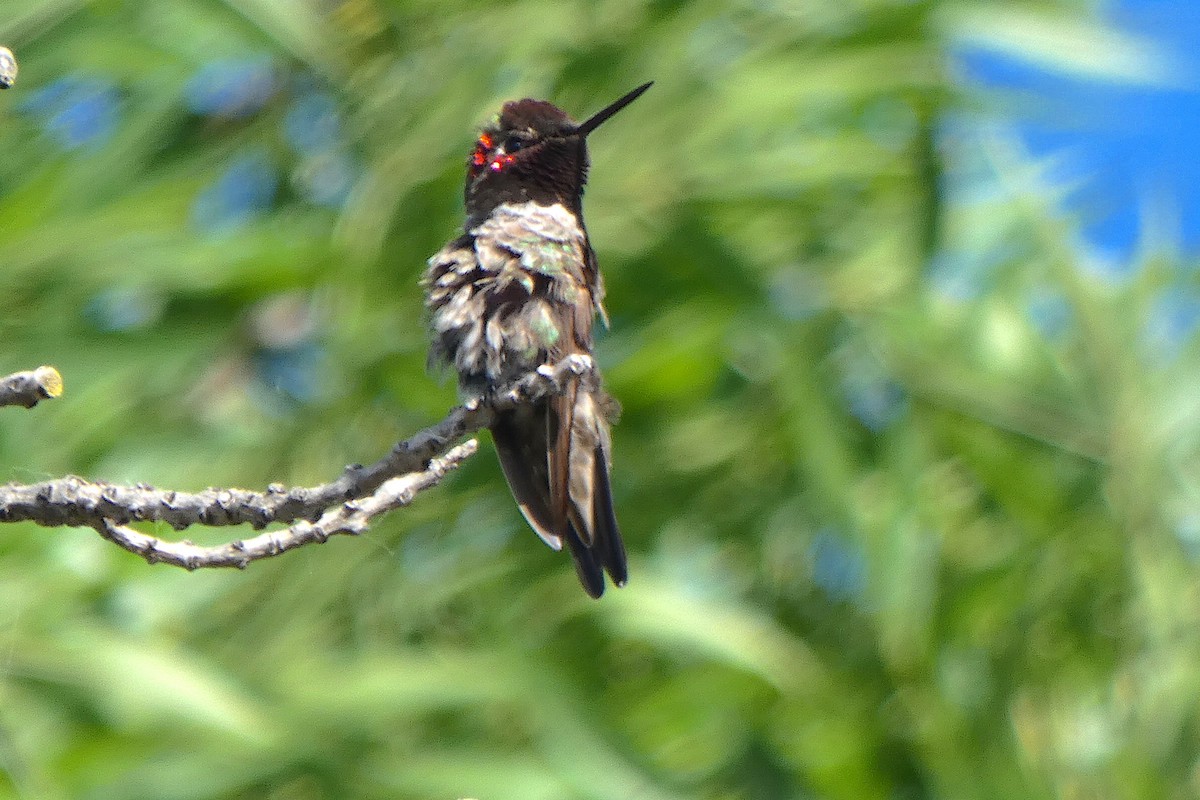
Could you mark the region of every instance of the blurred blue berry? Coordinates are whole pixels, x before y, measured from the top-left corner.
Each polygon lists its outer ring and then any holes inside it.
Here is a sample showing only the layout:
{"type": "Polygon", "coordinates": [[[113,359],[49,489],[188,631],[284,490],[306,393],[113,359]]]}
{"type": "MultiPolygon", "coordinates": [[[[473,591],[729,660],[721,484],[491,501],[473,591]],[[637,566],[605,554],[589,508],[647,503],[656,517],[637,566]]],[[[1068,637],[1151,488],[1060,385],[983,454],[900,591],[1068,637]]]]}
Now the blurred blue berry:
{"type": "Polygon", "coordinates": [[[163,313],[165,302],[161,295],[142,287],[118,287],[105,290],[95,295],[87,304],[84,310],[84,315],[96,329],[106,332],[116,332],[148,327],[157,321],[163,313]]]}
{"type": "Polygon", "coordinates": [[[21,110],[40,118],[43,130],[65,149],[71,150],[86,146],[99,147],[111,137],[117,125],[120,97],[114,83],[103,79],[76,75],[62,77],[33,93],[21,104],[21,110]]]}
{"type": "Polygon", "coordinates": [[[252,219],[270,206],[274,199],[278,184],[278,172],[264,152],[258,150],[238,156],[221,176],[198,196],[192,207],[193,224],[202,229],[213,232],[223,232],[235,229],[252,219]]]}
{"type": "Polygon", "coordinates": [[[908,407],[908,399],[905,390],[899,383],[884,372],[881,366],[868,357],[860,355],[848,355],[843,362],[843,371],[840,382],[843,397],[849,412],[861,423],[873,432],[879,433],[904,414],[908,407]]]}
{"type": "Polygon", "coordinates": [[[325,387],[324,375],[326,370],[324,349],[316,342],[304,341],[292,347],[265,349],[255,354],[254,360],[260,380],[267,387],[296,403],[308,403],[320,399],[325,387]]]}
{"type": "Polygon", "coordinates": [[[340,145],[343,135],[341,118],[333,96],[325,92],[301,93],[291,105],[284,118],[284,132],[286,140],[299,153],[312,153],[335,148],[340,145]]]}
{"type": "Polygon", "coordinates": [[[336,208],[341,207],[348,197],[358,176],[358,170],[354,161],[346,152],[339,150],[329,150],[311,155],[303,160],[294,177],[297,190],[311,202],[317,205],[336,208]]]}
{"type": "Polygon", "coordinates": [[[817,532],[809,549],[809,555],[812,565],[814,583],[832,599],[839,601],[860,600],[866,588],[866,561],[860,549],[851,545],[827,527],[817,532]]]}
{"type": "Polygon", "coordinates": [[[267,56],[258,58],[219,60],[205,64],[187,84],[185,92],[188,107],[196,114],[233,118],[244,118],[262,109],[278,90],[278,82],[273,64],[267,56]]]}

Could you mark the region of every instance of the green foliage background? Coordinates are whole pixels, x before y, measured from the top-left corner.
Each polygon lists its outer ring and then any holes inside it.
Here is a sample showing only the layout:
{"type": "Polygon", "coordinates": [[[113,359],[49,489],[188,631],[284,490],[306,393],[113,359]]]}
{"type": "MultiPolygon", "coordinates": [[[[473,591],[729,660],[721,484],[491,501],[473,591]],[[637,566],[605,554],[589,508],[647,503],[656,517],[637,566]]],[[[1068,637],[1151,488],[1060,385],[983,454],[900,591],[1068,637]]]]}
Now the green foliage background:
{"type": "MultiPolygon", "coordinates": [[[[26,798],[445,798],[516,799],[1192,797],[1200,790],[1200,583],[1197,579],[1197,359],[1192,343],[1170,344],[1150,320],[1162,298],[1196,285],[1166,241],[1150,238],[1129,278],[1111,279],[1088,264],[1042,168],[975,119],[1004,99],[980,96],[957,80],[951,48],[969,41],[1103,79],[1133,79],[1149,68],[1141,52],[1093,20],[1088,4],[871,0],[511,2],[204,0],[6,0],[0,7],[0,40],[19,53],[21,80],[0,99],[0,373],[55,363],[66,377],[66,397],[31,411],[0,410],[0,476],[25,483],[65,474],[181,488],[321,482],[438,418],[455,401],[452,382],[427,375],[418,277],[426,260],[460,225],[461,171],[476,128],[507,98],[548,97],[581,118],[647,78],[657,86],[594,137],[587,217],[607,278],[613,326],[598,350],[610,387],[626,407],[616,434],[616,497],[631,553],[631,585],[592,603],[579,589],[567,559],[544,548],[521,522],[488,447],[450,481],[357,540],[340,539],[229,574],[151,567],[84,531],[7,525],[0,536],[0,796],[26,798]],[[107,82],[112,131],[82,144],[55,138],[53,83],[64,76],[107,82]],[[244,113],[199,113],[206,64],[266,57],[272,90],[244,113]],[[258,210],[214,227],[197,207],[232,165],[245,158],[280,177],[258,210]],[[335,125],[333,149],[304,153],[288,143],[289,113],[317,93],[337,108],[300,126],[335,125]],[[354,168],[344,204],[313,202],[325,158],[354,168]],[[1039,325],[1030,302],[1049,303],[1060,324],[1039,325]]],[[[192,530],[193,539],[219,542],[227,531],[192,530]]]]}

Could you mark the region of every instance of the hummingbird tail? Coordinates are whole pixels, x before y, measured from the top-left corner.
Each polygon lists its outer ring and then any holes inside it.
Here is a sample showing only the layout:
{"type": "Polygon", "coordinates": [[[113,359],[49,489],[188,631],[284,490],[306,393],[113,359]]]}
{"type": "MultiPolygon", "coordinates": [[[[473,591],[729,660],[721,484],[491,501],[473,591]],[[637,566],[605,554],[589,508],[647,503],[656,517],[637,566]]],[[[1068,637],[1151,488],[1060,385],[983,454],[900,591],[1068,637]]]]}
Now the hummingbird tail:
{"type": "Polygon", "coordinates": [[[626,555],[613,509],[609,471],[609,445],[608,423],[599,413],[598,405],[591,393],[571,391],[558,398],[502,414],[493,424],[491,431],[503,472],[522,513],[538,536],[556,551],[566,545],[573,558],[580,582],[588,594],[596,599],[603,594],[605,570],[615,585],[624,585],[627,579],[626,555]],[[571,398],[572,413],[562,415],[561,397],[571,398]],[[564,432],[563,421],[569,426],[570,435],[559,435],[564,432]]]}

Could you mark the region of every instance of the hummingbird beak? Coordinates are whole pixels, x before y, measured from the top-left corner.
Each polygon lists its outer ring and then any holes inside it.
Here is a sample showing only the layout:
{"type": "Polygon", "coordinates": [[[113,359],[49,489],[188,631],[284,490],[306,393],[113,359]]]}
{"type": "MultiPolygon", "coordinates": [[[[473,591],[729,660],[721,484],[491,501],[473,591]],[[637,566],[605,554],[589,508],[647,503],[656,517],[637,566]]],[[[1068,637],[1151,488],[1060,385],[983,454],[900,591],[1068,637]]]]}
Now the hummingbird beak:
{"type": "Polygon", "coordinates": [[[635,100],[649,88],[653,85],[652,81],[639,86],[605,108],[595,114],[577,127],[573,135],[584,138],[603,123],[635,100]]]}

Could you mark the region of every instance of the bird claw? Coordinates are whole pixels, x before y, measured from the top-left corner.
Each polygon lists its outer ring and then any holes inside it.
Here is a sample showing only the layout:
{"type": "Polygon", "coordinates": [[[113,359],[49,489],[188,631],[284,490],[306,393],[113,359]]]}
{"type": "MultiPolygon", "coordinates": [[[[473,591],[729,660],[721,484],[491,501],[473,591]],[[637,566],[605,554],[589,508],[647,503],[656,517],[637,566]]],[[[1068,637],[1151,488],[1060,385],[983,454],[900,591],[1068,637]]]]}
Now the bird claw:
{"type": "Polygon", "coordinates": [[[596,373],[594,361],[592,357],[586,354],[572,354],[566,356],[556,363],[540,365],[536,370],[536,374],[549,380],[556,390],[562,390],[567,384],[569,378],[573,377],[582,378],[589,386],[596,373]]]}
{"type": "Polygon", "coordinates": [[[581,376],[594,371],[594,362],[591,356],[584,354],[572,354],[565,357],[562,362],[562,366],[576,375],[581,376]]]}

